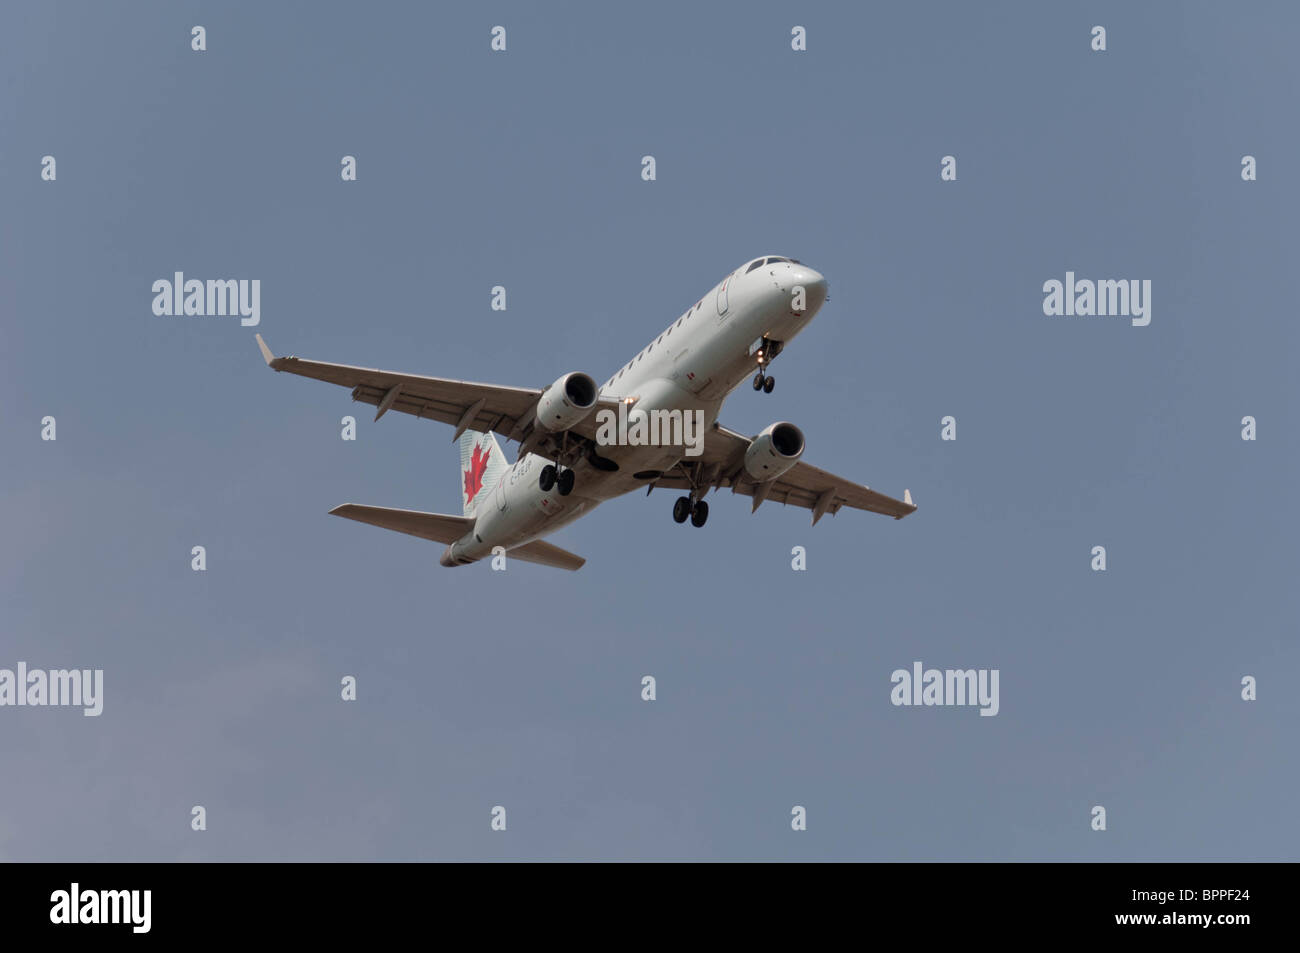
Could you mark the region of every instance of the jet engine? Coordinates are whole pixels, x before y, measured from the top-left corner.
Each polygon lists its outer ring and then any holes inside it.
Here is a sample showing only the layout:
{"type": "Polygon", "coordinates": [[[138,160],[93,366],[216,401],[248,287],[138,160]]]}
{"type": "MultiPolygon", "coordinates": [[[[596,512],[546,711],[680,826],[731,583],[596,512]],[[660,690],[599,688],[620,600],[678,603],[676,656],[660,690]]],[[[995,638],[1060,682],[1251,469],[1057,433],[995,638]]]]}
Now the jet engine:
{"type": "Polygon", "coordinates": [[[461,547],[460,541],[456,541],[447,546],[440,559],[440,565],[444,567],[451,567],[470,564],[477,560],[469,558],[462,555],[460,551],[461,547]]]}
{"type": "Polygon", "coordinates": [[[596,405],[598,398],[598,388],[593,378],[581,372],[572,372],[558,379],[541,394],[536,409],[536,419],[539,426],[550,433],[558,433],[568,430],[586,418],[596,405]]]}
{"type": "Polygon", "coordinates": [[[788,422],[778,422],[769,426],[753,439],[744,456],[744,469],[751,479],[763,482],[775,479],[795,465],[801,457],[805,447],[804,435],[798,427],[788,422]]]}

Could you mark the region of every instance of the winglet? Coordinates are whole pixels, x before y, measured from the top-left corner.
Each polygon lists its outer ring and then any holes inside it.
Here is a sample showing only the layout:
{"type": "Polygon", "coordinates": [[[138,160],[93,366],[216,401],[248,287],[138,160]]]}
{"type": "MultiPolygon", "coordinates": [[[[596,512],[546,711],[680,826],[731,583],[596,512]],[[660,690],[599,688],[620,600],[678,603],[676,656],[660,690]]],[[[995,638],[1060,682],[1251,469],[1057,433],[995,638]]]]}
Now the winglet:
{"type": "Polygon", "coordinates": [[[260,333],[254,335],[266,364],[270,367],[275,359],[275,357],[263,339],[260,333]]]}
{"type": "Polygon", "coordinates": [[[916,505],[913,502],[909,489],[905,489],[904,497],[904,501],[907,505],[912,506],[916,505]]]}

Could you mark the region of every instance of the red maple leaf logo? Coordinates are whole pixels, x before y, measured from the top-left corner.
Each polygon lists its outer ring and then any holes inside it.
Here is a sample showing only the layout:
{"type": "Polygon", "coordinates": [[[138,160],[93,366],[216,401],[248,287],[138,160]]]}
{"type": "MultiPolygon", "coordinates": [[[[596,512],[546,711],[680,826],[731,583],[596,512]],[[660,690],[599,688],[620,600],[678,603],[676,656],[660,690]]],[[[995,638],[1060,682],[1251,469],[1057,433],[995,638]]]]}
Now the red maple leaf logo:
{"type": "Polygon", "coordinates": [[[465,491],[467,500],[472,500],[481,489],[483,485],[482,478],[486,468],[491,449],[481,453],[482,447],[475,445],[470,463],[469,469],[464,472],[464,479],[465,491]]]}

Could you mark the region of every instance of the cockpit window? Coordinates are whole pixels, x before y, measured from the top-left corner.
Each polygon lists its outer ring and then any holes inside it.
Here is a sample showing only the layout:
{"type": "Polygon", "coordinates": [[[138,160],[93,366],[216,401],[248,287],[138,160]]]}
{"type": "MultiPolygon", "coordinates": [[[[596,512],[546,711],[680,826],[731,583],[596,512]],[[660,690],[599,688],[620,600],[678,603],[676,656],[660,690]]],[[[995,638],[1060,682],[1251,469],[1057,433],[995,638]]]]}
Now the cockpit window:
{"type": "Polygon", "coordinates": [[[766,264],[785,263],[791,263],[793,260],[787,258],[774,256],[766,259],[766,264]]]}
{"type": "Polygon", "coordinates": [[[757,259],[749,265],[746,269],[746,274],[756,269],[764,264],[764,259],[757,259]]]}

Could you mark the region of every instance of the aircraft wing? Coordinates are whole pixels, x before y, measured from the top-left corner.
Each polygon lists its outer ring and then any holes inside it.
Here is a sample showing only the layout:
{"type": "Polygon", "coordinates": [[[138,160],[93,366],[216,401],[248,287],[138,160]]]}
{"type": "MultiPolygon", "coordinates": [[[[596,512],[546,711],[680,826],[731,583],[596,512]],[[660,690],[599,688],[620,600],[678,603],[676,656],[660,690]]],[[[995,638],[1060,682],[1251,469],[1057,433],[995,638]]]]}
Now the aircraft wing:
{"type": "MultiPolygon", "coordinates": [[[[264,360],[273,369],[351,388],[353,400],[377,406],[376,420],[390,409],[446,423],[457,428],[453,441],[467,428],[481,432],[494,431],[507,439],[519,439],[524,427],[531,422],[541,389],[510,387],[416,375],[306,360],[295,357],[276,357],[258,333],[256,338],[264,360]]],[[[593,440],[596,436],[595,411],[571,430],[576,434],[593,440]]],[[[615,401],[601,400],[596,409],[618,407],[615,401]]]]}
{"type": "MultiPolygon", "coordinates": [[[[755,511],[766,499],[811,510],[813,526],[826,512],[833,513],[846,506],[901,519],[918,509],[911,501],[910,491],[906,491],[901,501],[801,461],[774,480],[759,482],[752,480],[743,468],[743,459],[752,439],[716,425],[705,437],[703,452],[699,460],[704,469],[714,473],[713,485],[730,487],[732,492],[751,496],[755,511]]],[[[690,488],[690,482],[676,470],[659,478],[654,485],[685,490],[690,488]]]]}

